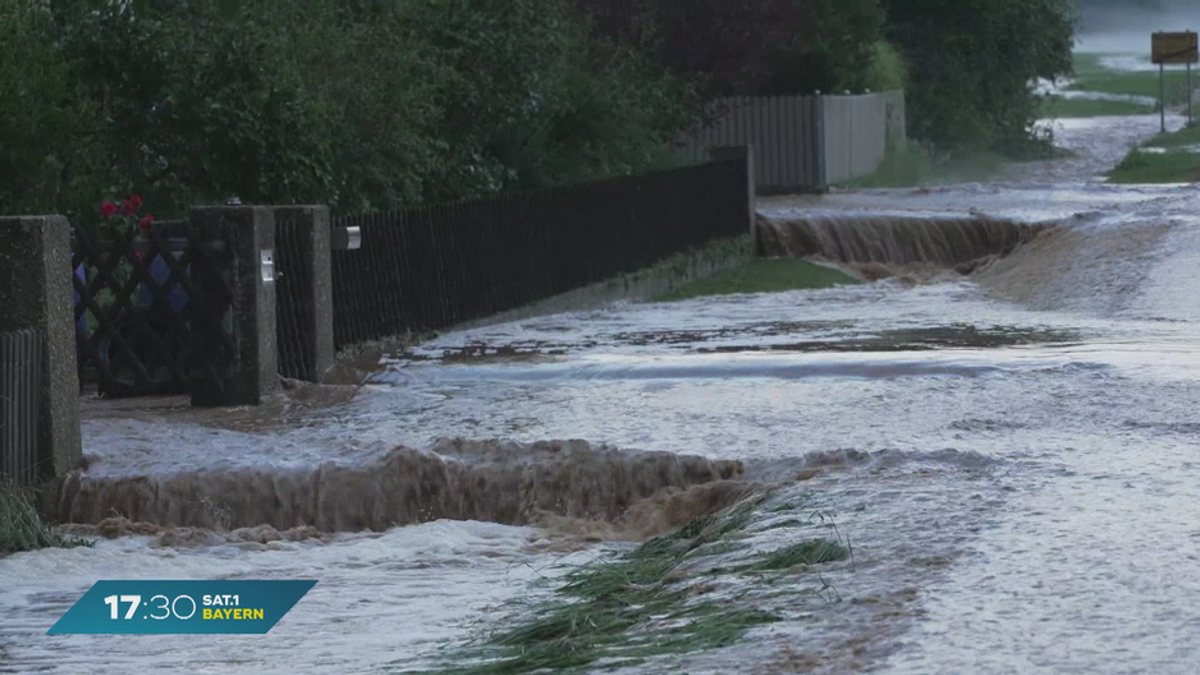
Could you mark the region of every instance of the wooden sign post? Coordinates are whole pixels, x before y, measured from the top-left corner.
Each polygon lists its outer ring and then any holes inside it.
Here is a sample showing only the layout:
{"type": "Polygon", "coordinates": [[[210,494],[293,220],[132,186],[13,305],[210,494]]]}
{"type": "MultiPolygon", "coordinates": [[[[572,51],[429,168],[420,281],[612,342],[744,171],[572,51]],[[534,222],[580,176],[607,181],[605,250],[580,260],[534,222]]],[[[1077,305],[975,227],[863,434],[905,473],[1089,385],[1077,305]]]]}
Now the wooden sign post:
{"type": "Polygon", "coordinates": [[[1192,92],[1190,72],[1190,64],[1200,62],[1200,45],[1197,32],[1157,32],[1152,35],[1152,62],[1160,65],[1160,118],[1162,131],[1165,132],[1165,64],[1187,64],[1187,80],[1188,124],[1192,122],[1192,92]]]}

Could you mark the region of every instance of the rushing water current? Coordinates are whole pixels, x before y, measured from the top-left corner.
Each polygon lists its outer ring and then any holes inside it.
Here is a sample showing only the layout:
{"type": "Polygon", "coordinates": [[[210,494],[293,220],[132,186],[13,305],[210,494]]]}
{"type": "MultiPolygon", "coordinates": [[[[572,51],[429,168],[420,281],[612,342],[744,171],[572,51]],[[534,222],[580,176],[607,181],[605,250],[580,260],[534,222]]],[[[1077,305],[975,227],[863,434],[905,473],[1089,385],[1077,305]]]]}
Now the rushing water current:
{"type": "MultiPolygon", "coordinates": [[[[1092,179],[1139,138],[1155,133],[1158,118],[1097,119],[1059,129],[1059,142],[1078,151],[1071,159],[1014,167],[1006,181],[918,190],[882,190],[763,201],[759,211],[777,221],[823,214],[845,224],[890,217],[985,217],[1058,226],[966,277],[950,272],[824,290],[620,305],[607,310],[546,317],[446,334],[387,360],[357,395],[329,405],[288,405],[267,415],[244,410],[214,418],[179,408],[88,407],[83,429],[90,476],[99,481],[200,471],[306,471],[322,463],[351,468],[387,460],[396,445],[431,449],[440,438],[499,439],[521,443],[566,439],[743,462],[743,477],[813,501],[854,545],[854,559],[825,573],[838,598],[777,591],[759,599],[786,619],[754,630],[732,646],[649,662],[634,670],[656,672],[1191,673],[1200,661],[1200,294],[1200,190],[1193,186],[1117,187],[1092,179]]],[[[0,672],[388,672],[419,667],[502,616],[500,607],[544,595],[565,567],[628,545],[601,531],[585,546],[555,527],[535,527],[519,524],[439,520],[368,534],[293,530],[189,537],[147,527],[79,549],[38,551],[0,559],[0,672]],[[318,578],[316,588],[267,636],[46,636],[48,627],[95,581],[114,578],[318,578]]],[[[775,546],[786,530],[764,528],[747,540],[755,547],[775,546]]]]}

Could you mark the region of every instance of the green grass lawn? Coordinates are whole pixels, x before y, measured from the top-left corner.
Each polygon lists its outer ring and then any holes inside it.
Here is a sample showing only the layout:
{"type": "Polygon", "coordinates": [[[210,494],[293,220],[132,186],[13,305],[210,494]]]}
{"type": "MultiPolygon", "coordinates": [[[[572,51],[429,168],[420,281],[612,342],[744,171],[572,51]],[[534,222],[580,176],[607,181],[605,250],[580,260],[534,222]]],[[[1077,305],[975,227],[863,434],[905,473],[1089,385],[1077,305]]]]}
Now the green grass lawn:
{"type": "Polygon", "coordinates": [[[978,152],[956,154],[945,160],[935,162],[917,144],[910,144],[905,148],[888,153],[876,171],[872,174],[848,181],[839,187],[851,189],[890,188],[912,187],[985,181],[997,176],[1004,167],[1006,160],[998,154],[978,152]]]}
{"type": "Polygon", "coordinates": [[[1200,182],[1200,153],[1186,151],[1179,148],[1200,144],[1200,125],[1193,125],[1177,132],[1162,134],[1142,144],[1138,148],[1164,148],[1167,152],[1157,153],[1147,153],[1135,148],[1108,175],[1111,182],[1127,184],[1166,183],[1187,183],[1200,182]]]}
{"type": "Polygon", "coordinates": [[[1042,118],[1080,118],[1104,116],[1143,115],[1157,112],[1157,106],[1145,105],[1128,101],[1117,101],[1086,99],[1068,99],[1057,96],[1049,96],[1044,99],[1041,114],[1042,118]]]}
{"type": "Polygon", "coordinates": [[[1109,71],[1109,69],[1101,65],[1100,60],[1106,54],[1094,53],[1081,53],[1077,52],[1073,54],[1073,65],[1076,76],[1081,76],[1109,71]]]}
{"type": "Polygon", "coordinates": [[[1200,124],[1193,124],[1192,126],[1186,127],[1176,132],[1161,134],[1142,144],[1142,146],[1164,148],[1169,149],[1200,144],[1200,124]]]}
{"type": "MultiPolygon", "coordinates": [[[[1158,71],[1124,71],[1105,68],[1100,64],[1100,59],[1106,54],[1076,54],[1074,63],[1076,72],[1075,81],[1066,89],[1077,91],[1092,91],[1114,94],[1144,96],[1158,98],[1160,89],[1158,71]]],[[[1165,94],[1168,107],[1186,104],[1186,72],[1177,66],[1167,68],[1165,75],[1165,94]]],[[[1200,84],[1200,74],[1194,74],[1193,79],[1193,86],[1200,84]]]]}
{"type": "Polygon", "coordinates": [[[693,282],[670,293],[654,298],[655,302],[675,301],[704,296],[750,293],[780,292],[801,289],[824,288],[838,285],[860,283],[854,277],[834,269],[803,260],[786,258],[769,258],[754,260],[740,267],[722,272],[711,277],[693,282]]]}

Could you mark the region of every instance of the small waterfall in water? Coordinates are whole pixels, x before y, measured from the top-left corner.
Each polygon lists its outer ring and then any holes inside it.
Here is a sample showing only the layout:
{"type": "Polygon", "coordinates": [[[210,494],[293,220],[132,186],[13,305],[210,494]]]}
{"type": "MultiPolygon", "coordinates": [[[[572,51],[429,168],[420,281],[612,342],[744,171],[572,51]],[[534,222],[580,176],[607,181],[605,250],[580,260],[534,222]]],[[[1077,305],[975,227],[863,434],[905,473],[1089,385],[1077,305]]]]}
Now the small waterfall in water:
{"type": "Polygon", "coordinates": [[[935,267],[967,274],[988,262],[1008,255],[1055,225],[1051,223],[1029,223],[980,217],[934,217],[840,214],[808,217],[758,218],[757,233],[760,253],[774,257],[816,258],[842,264],[870,279],[892,276],[905,267],[914,265],[935,267]]]}
{"type": "Polygon", "coordinates": [[[741,462],[713,460],[664,452],[629,452],[581,441],[525,443],[446,439],[426,451],[399,446],[375,464],[364,466],[325,465],[309,470],[195,471],[163,476],[96,477],[74,474],[56,479],[44,494],[43,511],[56,521],[90,525],[115,517],[152,525],[229,529],[268,525],[280,531],[311,526],[322,532],[377,530],[440,519],[475,520],[515,525],[531,524],[546,514],[575,519],[617,521],[638,501],[650,498],[665,489],[676,490],[741,477],[744,470],[741,462]]]}

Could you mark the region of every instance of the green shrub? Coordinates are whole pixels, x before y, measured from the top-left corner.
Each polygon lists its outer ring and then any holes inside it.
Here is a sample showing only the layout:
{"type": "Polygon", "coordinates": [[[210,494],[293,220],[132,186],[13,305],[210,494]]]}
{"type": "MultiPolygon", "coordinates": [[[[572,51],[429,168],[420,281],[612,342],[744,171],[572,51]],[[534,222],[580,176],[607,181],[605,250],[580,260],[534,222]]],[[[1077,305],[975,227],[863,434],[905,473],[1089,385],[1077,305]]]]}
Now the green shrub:
{"type": "Polygon", "coordinates": [[[178,216],[197,203],[221,203],[233,195],[248,203],[329,203],[337,212],[382,209],[636,172],[674,163],[671,144],[696,111],[691,86],[626,45],[599,37],[569,0],[472,1],[410,0],[402,3],[334,0],[195,0],[185,3],[151,0],[123,3],[82,0],[10,0],[0,22],[0,141],[0,212],[54,211],[87,221],[101,199],[113,194],[140,194],[156,217],[178,216]]]}
{"type": "Polygon", "coordinates": [[[71,537],[64,537],[54,532],[38,510],[36,489],[19,486],[6,479],[0,478],[0,557],[8,554],[51,547],[64,547],[87,545],[85,541],[71,537]]]}
{"type": "Polygon", "coordinates": [[[866,88],[875,92],[902,90],[906,89],[908,81],[908,71],[902,55],[897,48],[884,39],[875,43],[873,51],[872,61],[864,78],[866,88]]]}
{"type": "Polygon", "coordinates": [[[890,22],[889,39],[902,50],[911,75],[906,100],[910,136],[931,142],[941,150],[994,151],[1012,157],[1030,157],[1048,152],[1048,139],[1035,133],[1041,102],[1028,83],[1038,78],[1054,79],[1071,71],[1075,14],[1072,0],[960,0],[950,3],[943,0],[884,0],[890,22]]]}
{"type": "Polygon", "coordinates": [[[95,130],[87,105],[75,99],[68,63],[55,45],[55,26],[50,15],[37,0],[4,0],[0,5],[0,213],[44,213],[58,211],[64,202],[78,201],[79,194],[97,186],[88,184],[89,172],[80,170],[81,153],[76,152],[76,144],[95,130]]]}

